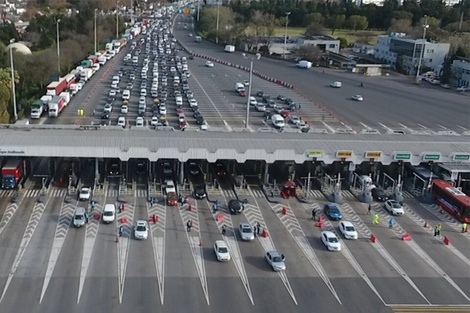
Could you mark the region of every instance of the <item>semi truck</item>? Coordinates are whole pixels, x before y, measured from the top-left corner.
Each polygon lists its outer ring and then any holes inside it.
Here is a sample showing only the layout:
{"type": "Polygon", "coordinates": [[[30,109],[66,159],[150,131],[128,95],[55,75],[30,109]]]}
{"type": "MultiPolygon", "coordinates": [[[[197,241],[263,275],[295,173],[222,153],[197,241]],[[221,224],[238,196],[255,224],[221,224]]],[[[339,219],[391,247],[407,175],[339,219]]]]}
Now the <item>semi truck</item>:
{"type": "Polygon", "coordinates": [[[224,49],[225,53],[226,52],[232,53],[235,52],[235,46],[231,45],[226,45],[224,49]]]}
{"type": "Polygon", "coordinates": [[[88,58],[88,61],[89,59],[92,63],[92,65],[98,63],[98,56],[94,55],[90,55],[88,58]]]}
{"type": "Polygon", "coordinates": [[[70,101],[71,97],[71,93],[69,92],[61,92],[59,96],[63,98],[65,103],[65,106],[67,106],[70,101]]]}
{"type": "Polygon", "coordinates": [[[86,82],[90,79],[93,74],[93,70],[90,68],[84,68],[80,73],[80,78],[86,82]]]}
{"type": "Polygon", "coordinates": [[[58,117],[58,116],[65,106],[65,99],[62,97],[58,96],[54,96],[50,102],[49,105],[49,117],[58,117]]]}
{"type": "Polygon", "coordinates": [[[61,80],[52,82],[47,86],[47,89],[46,94],[48,95],[55,96],[59,94],[66,89],[67,85],[67,82],[64,77],[59,79],[61,80]]]}
{"type": "Polygon", "coordinates": [[[40,99],[37,100],[32,103],[31,108],[31,113],[30,115],[32,119],[39,119],[45,110],[45,103],[40,99]]]}
{"type": "Polygon", "coordinates": [[[23,162],[18,159],[13,159],[7,161],[1,170],[2,182],[2,189],[16,189],[16,188],[20,182],[24,175],[23,162]]]}
{"type": "Polygon", "coordinates": [[[105,64],[107,60],[105,56],[103,55],[105,54],[101,55],[98,57],[98,62],[101,66],[105,65],[105,64]]]}
{"type": "Polygon", "coordinates": [[[114,49],[113,47],[113,43],[106,43],[105,48],[107,52],[108,52],[114,49]]]}
{"type": "Polygon", "coordinates": [[[76,79],[75,73],[72,72],[68,74],[63,78],[66,80],[66,89],[69,89],[72,84],[75,83],[76,79]]]}

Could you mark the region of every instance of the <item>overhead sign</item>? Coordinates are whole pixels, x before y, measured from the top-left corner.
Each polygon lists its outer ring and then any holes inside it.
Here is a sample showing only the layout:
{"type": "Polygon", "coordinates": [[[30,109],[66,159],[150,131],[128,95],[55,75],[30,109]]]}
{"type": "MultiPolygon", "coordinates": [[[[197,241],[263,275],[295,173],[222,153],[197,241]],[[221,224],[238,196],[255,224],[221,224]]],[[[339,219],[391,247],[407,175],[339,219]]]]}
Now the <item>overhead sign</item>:
{"type": "Polygon", "coordinates": [[[352,156],[353,152],[354,151],[348,150],[339,150],[338,152],[337,150],[336,157],[339,158],[350,158],[352,156]]]}
{"type": "Polygon", "coordinates": [[[441,157],[441,154],[437,152],[426,152],[422,154],[422,157],[423,161],[436,161],[436,162],[440,161],[441,157]]]}
{"type": "Polygon", "coordinates": [[[453,157],[453,161],[470,161],[470,153],[454,153],[453,157]]]}
{"type": "Polygon", "coordinates": [[[307,150],[305,153],[307,157],[312,158],[322,158],[324,154],[324,151],[322,150],[307,150]]]}
{"type": "Polygon", "coordinates": [[[406,161],[411,160],[412,155],[411,152],[395,152],[394,155],[394,160],[397,161],[406,161]]]}
{"type": "Polygon", "coordinates": [[[370,159],[376,159],[381,157],[382,152],[380,151],[369,151],[365,152],[365,158],[370,159]]]}

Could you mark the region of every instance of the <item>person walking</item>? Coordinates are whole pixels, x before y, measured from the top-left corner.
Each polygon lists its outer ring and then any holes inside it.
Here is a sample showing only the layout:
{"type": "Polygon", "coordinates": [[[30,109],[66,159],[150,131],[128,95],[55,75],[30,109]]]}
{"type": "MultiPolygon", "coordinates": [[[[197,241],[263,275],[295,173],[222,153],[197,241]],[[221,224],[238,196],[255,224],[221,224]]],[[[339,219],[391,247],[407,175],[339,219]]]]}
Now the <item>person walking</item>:
{"type": "Polygon", "coordinates": [[[468,228],[467,223],[463,222],[462,225],[462,233],[464,233],[468,231],[467,226],[468,228]]]}
{"type": "Polygon", "coordinates": [[[441,224],[437,224],[435,227],[434,232],[434,236],[440,236],[441,234],[441,230],[442,228],[441,224]]]}
{"type": "Polygon", "coordinates": [[[190,232],[191,230],[192,225],[192,221],[190,220],[188,220],[186,224],[187,228],[187,232],[190,232]]]}
{"type": "Polygon", "coordinates": [[[316,221],[316,213],[315,209],[312,209],[312,214],[311,212],[312,216],[312,220],[316,221]]]}
{"type": "Polygon", "coordinates": [[[378,225],[379,223],[379,217],[378,213],[375,213],[373,217],[373,223],[374,225],[378,225]]]}
{"type": "Polygon", "coordinates": [[[368,206],[368,210],[367,215],[371,215],[371,210],[372,208],[370,203],[368,206]]]}
{"type": "Polygon", "coordinates": [[[89,222],[89,217],[88,212],[85,212],[84,215],[86,224],[87,223],[89,222]]]}
{"type": "Polygon", "coordinates": [[[261,226],[259,222],[258,221],[256,226],[257,230],[257,234],[259,235],[261,231],[261,226]]]}
{"type": "Polygon", "coordinates": [[[224,224],[222,227],[222,231],[221,231],[223,236],[225,236],[226,232],[226,227],[224,224]]]}
{"type": "Polygon", "coordinates": [[[395,225],[395,220],[392,216],[389,220],[389,227],[390,229],[394,227],[393,226],[395,225]]]}

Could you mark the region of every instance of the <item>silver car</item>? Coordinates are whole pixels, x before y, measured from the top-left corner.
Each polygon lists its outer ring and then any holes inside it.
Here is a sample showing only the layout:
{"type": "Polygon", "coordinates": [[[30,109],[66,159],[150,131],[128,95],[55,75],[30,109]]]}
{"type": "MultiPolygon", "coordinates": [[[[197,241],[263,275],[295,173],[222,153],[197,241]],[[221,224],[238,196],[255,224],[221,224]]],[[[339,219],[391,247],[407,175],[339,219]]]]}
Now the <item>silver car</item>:
{"type": "Polygon", "coordinates": [[[286,268],[285,262],[285,258],[283,254],[280,254],[276,251],[268,251],[265,256],[265,258],[269,265],[272,267],[273,271],[284,271],[286,268]]]}
{"type": "Polygon", "coordinates": [[[245,223],[243,223],[239,225],[239,230],[240,236],[243,241],[250,241],[254,240],[255,236],[252,228],[249,224],[245,223]]]}

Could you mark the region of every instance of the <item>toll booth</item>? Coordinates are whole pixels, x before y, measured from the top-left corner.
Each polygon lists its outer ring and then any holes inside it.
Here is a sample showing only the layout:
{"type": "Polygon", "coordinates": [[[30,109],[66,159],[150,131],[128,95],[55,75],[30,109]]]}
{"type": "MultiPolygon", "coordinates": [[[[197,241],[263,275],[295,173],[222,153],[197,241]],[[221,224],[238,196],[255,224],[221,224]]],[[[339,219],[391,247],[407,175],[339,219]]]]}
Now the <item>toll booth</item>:
{"type": "Polygon", "coordinates": [[[296,195],[296,186],[295,182],[291,181],[286,181],[282,183],[281,188],[281,196],[284,198],[295,197],[296,195]]]}

